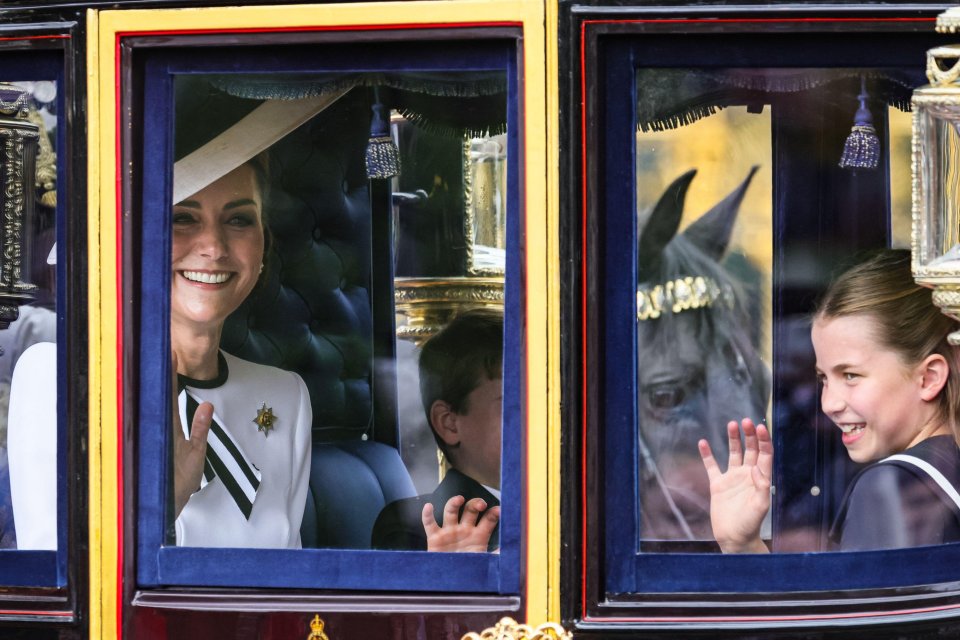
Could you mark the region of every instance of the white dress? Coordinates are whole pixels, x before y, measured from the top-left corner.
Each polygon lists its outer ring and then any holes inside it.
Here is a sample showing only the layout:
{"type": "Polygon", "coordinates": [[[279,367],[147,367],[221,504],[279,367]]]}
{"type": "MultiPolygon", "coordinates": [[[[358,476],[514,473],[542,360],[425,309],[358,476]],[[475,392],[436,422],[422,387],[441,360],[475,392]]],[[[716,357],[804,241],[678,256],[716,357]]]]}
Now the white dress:
{"type": "Polygon", "coordinates": [[[273,367],[252,363],[221,352],[226,368],[215,381],[196,381],[180,377],[187,389],[179,395],[180,417],[186,435],[188,430],[187,411],[188,394],[198,402],[211,402],[214,407],[214,422],[221,425],[250,467],[247,471],[260,477],[255,491],[249,487],[249,519],[220,476],[209,472],[200,489],[191,496],[175,523],[176,545],[199,547],[296,548],[301,547],[300,530],[307,495],[310,463],[312,411],[306,386],[298,374],[273,367]],[[269,432],[260,431],[255,420],[263,406],[270,409],[275,419],[269,432]]]}
{"type": "Polygon", "coordinates": [[[41,342],[26,349],[19,357],[12,378],[7,439],[11,496],[18,549],[35,550],[57,550],[57,350],[55,342],[41,342]]]}
{"type": "MultiPolygon", "coordinates": [[[[0,431],[4,431],[8,423],[8,412],[11,382],[16,364],[21,356],[30,347],[38,343],[56,343],[57,335],[57,313],[45,308],[22,304],[19,309],[19,317],[4,330],[0,330],[0,424],[0,431]]],[[[43,372],[48,376],[43,383],[43,391],[49,391],[56,380],[55,368],[52,373],[48,371],[43,372]]],[[[4,440],[0,436],[0,443],[4,440]]]]}

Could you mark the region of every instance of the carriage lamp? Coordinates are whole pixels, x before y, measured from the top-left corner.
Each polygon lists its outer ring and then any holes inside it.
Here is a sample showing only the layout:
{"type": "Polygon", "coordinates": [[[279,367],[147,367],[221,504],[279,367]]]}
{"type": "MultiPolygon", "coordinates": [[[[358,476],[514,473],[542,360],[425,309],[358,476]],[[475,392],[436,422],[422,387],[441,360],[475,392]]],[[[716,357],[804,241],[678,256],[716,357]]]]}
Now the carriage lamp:
{"type": "Polygon", "coordinates": [[[0,83],[0,144],[2,148],[0,162],[0,206],[2,210],[2,222],[0,226],[0,329],[6,329],[19,315],[19,306],[31,302],[37,287],[22,280],[24,265],[29,265],[29,242],[24,243],[24,228],[29,229],[34,216],[36,158],[40,133],[39,126],[29,121],[30,101],[28,91],[15,85],[0,83]]]}

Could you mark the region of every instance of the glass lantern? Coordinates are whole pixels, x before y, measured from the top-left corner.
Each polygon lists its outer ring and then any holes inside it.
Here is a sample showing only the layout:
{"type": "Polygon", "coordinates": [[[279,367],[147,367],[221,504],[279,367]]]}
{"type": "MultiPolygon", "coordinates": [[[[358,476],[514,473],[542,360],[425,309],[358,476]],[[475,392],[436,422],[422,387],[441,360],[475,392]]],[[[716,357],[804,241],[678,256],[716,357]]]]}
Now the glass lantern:
{"type": "MultiPolygon", "coordinates": [[[[913,273],[917,283],[934,288],[933,301],[951,318],[960,321],[960,45],[947,45],[928,50],[926,74],[930,84],[916,90],[912,97],[913,117],[913,273]]],[[[960,8],[954,8],[940,15],[937,21],[937,32],[954,34],[960,24],[960,8]]],[[[960,345],[960,331],[949,336],[951,344],[960,345]]]]}
{"type": "Polygon", "coordinates": [[[34,300],[35,286],[23,280],[24,268],[30,264],[29,243],[24,243],[24,232],[32,222],[34,209],[36,161],[40,131],[39,126],[29,121],[30,97],[26,90],[16,85],[0,83],[0,147],[2,154],[0,161],[0,204],[3,210],[3,220],[0,226],[0,329],[6,329],[19,315],[19,306],[34,300]]]}

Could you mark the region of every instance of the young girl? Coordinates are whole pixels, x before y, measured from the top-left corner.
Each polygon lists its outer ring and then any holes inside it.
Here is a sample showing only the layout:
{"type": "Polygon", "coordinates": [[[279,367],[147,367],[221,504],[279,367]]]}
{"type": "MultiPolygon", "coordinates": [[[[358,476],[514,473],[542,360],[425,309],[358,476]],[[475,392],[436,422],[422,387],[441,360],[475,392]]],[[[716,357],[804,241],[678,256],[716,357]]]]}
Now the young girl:
{"type": "MultiPolygon", "coordinates": [[[[831,541],[842,551],[920,546],[960,541],[960,450],[956,444],[960,418],[960,371],[956,349],[948,344],[947,335],[959,327],[932,304],[930,290],[917,285],[912,278],[909,251],[886,250],[841,275],[831,286],[813,317],[812,334],[818,376],[822,385],[821,404],[823,412],[836,424],[849,456],[857,463],[871,463],[854,478],[845,495],[830,534],[831,541]]],[[[706,441],[700,441],[699,448],[711,484],[711,525],[722,552],[768,552],[760,537],[760,525],[769,509],[773,448],[768,429],[745,418],[741,424],[745,442],[741,448],[740,427],[735,421],[728,424],[730,455],[727,472],[721,472],[706,441]]]]}

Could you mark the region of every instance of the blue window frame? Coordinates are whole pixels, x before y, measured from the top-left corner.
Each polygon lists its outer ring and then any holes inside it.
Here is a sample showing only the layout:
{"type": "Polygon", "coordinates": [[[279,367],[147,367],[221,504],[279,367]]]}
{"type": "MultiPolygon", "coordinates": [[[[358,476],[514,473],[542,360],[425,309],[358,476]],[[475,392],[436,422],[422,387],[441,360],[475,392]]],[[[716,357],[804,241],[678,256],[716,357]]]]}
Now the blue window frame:
{"type": "Polygon", "coordinates": [[[312,46],[301,41],[285,47],[206,46],[199,56],[194,49],[165,46],[134,53],[143,59],[142,74],[135,86],[142,87],[142,156],[131,155],[130,162],[140,163],[139,176],[133,180],[141,184],[142,229],[136,261],[139,271],[139,349],[137,366],[139,396],[137,462],[137,583],[143,588],[177,585],[236,587],[276,587],[402,591],[514,593],[520,592],[523,423],[523,285],[521,276],[523,213],[520,204],[522,158],[518,143],[521,85],[517,70],[517,42],[508,37],[489,40],[372,43],[312,46]],[[260,73],[309,74],[460,72],[505,73],[507,88],[507,163],[511,169],[507,182],[507,223],[508,249],[506,258],[502,449],[502,512],[499,554],[449,554],[341,549],[270,550],[168,547],[165,533],[172,524],[167,514],[170,406],[169,310],[173,145],[173,90],[176,77],[186,74],[260,73]]]}
{"type": "MultiPolygon", "coordinates": [[[[627,28],[610,21],[607,36],[598,36],[585,60],[600,67],[595,73],[586,69],[587,123],[599,123],[591,152],[588,124],[587,175],[598,175],[596,196],[588,195],[585,221],[595,214],[594,237],[585,243],[595,251],[588,264],[587,287],[594,286],[599,309],[588,318],[585,336],[596,336],[595,369],[586,375],[599,385],[596,405],[587,398],[588,414],[595,420],[602,463],[587,473],[603,487],[599,503],[587,504],[588,513],[599,508],[597,535],[600,565],[599,582],[601,610],[620,618],[640,615],[632,607],[658,607],[664,602],[639,603],[632,594],[677,594],[679,607],[694,594],[746,594],[877,589],[954,582],[960,579],[955,563],[960,553],[960,545],[871,552],[777,553],[762,556],[691,553],[681,548],[675,553],[642,552],[641,505],[638,494],[638,451],[637,346],[637,201],[634,172],[636,167],[637,95],[648,88],[637,84],[637,70],[701,69],[721,74],[728,68],[823,69],[848,68],[905,74],[923,85],[925,50],[939,43],[934,33],[898,32],[895,46],[880,46],[890,35],[872,32],[822,33],[820,29],[790,26],[775,34],[753,26],[724,29],[656,25],[635,27],[643,36],[626,37],[627,28]],[[603,609],[604,599],[617,602],[615,609],[603,609]]],[[[883,163],[875,183],[883,195],[879,205],[885,216],[881,222],[855,210],[844,211],[846,228],[835,219],[823,221],[830,207],[819,207],[815,199],[825,193],[803,177],[799,159],[788,156],[780,136],[788,123],[774,106],[774,315],[791,312],[802,296],[791,299],[788,278],[798,264],[791,262],[805,227],[815,227],[824,241],[846,246],[850,253],[890,243],[889,201],[883,163]],[[791,193],[810,196],[790,199],[791,193]]],[[[808,489],[808,473],[812,485],[843,493],[835,477],[830,477],[833,454],[809,432],[798,434],[774,425],[775,467],[774,541],[799,512],[805,522],[822,523],[830,514],[821,505],[830,501],[795,495],[808,489]],[[785,511],[791,491],[796,501],[785,511]]],[[[774,331],[773,361],[774,389],[780,360],[784,355],[784,336],[774,331]]],[[[596,460],[589,450],[584,460],[596,460]]]]}

